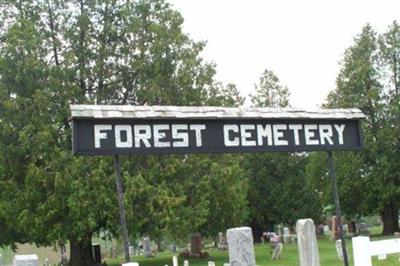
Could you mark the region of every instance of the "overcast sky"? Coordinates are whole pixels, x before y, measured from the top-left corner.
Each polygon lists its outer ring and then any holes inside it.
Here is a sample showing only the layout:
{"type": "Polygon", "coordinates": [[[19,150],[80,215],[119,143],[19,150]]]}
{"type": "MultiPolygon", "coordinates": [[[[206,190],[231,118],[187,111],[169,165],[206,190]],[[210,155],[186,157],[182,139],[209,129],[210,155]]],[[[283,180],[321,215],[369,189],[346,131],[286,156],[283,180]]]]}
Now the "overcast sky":
{"type": "Polygon", "coordinates": [[[217,64],[217,79],[225,83],[231,82],[236,84],[244,96],[254,92],[254,85],[258,80],[263,70],[267,68],[274,71],[283,83],[287,85],[291,93],[290,104],[295,107],[313,108],[323,103],[329,91],[335,88],[335,80],[340,67],[339,62],[346,48],[352,45],[354,37],[358,34],[366,23],[370,23],[376,31],[383,32],[395,20],[400,21],[400,0],[336,0],[332,1],[312,0],[278,0],[274,1],[266,0],[167,0],[184,16],[184,31],[190,35],[194,40],[207,40],[207,45],[202,55],[206,60],[217,64]]]}

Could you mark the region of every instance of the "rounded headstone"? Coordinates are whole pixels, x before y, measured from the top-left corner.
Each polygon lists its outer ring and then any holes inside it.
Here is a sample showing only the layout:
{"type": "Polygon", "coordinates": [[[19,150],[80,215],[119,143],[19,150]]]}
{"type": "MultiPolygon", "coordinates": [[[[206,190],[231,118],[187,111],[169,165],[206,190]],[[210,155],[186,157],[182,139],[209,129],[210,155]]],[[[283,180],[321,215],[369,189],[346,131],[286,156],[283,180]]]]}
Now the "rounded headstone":
{"type": "Polygon", "coordinates": [[[252,231],[250,227],[240,227],[238,228],[227,229],[227,238],[229,254],[229,261],[231,266],[256,266],[254,251],[253,242],[252,231]]]}

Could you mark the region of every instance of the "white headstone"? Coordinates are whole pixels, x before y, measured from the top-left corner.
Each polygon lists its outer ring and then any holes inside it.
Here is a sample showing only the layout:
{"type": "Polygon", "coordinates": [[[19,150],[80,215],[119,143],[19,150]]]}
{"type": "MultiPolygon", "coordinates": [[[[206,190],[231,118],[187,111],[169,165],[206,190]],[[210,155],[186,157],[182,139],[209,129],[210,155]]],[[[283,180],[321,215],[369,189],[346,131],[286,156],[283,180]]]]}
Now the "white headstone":
{"type": "Polygon", "coordinates": [[[39,266],[39,262],[38,257],[36,254],[31,254],[27,255],[15,255],[13,261],[13,266],[39,266]]]}
{"type": "Polygon", "coordinates": [[[189,266],[189,261],[188,260],[184,260],[183,266],[184,265],[185,266],[189,266]]]}
{"type": "Polygon", "coordinates": [[[283,235],[290,235],[290,229],[288,227],[284,227],[283,231],[283,235]]]}
{"type": "Polygon", "coordinates": [[[335,244],[337,253],[339,260],[343,260],[343,255],[342,242],[339,238],[338,240],[336,240],[335,244]]]}
{"type": "Polygon", "coordinates": [[[51,265],[49,264],[49,260],[50,259],[46,258],[45,259],[44,265],[47,266],[51,265]]]}
{"type": "Polygon", "coordinates": [[[230,264],[228,263],[224,263],[223,266],[230,266],[230,264]]]}
{"type": "Polygon", "coordinates": [[[300,266],[320,266],[320,261],[317,241],[315,227],[312,219],[301,219],[303,220],[298,220],[296,224],[296,228],[298,244],[299,257],[300,261],[300,266]]]}
{"type": "Polygon", "coordinates": [[[130,256],[134,256],[135,254],[135,250],[134,246],[130,245],[129,246],[129,254],[130,256]]]}
{"type": "Polygon", "coordinates": [[[273,251],[272,260],[276,260],[280,259],[283,247],[282,243],[277,243],[275,246],[273,251]]]}
{"type": "Polygon", "coordinates": [[[151,247],[151,242],[149,238],[148,237],[144,237],[143,240],[143,249],[144,257],[152,257],[153,255],[151,247]]]}
{"type": "Polygon", "coordinates": [[[177,256],[173,256],[172,258],[173,262],[173,266],[178,266],[178,261],[177,256]]]}
{"type": "Polygon", "coordinates": [[[328,225],[324,225],[323,229],[324,227],[324,234],[325,232],[328,233],[330,232],[329,226],[328,225]]]}
{"type": "Polygon", "coordinates": [[[378,256],[378,260],[386,260],[387,259],[387,255],[385,254],[379,254],[378,256]]]}
{"type": "Polygon", "coordinates": [[[229,254],[229,261],[231,266],[254,266],[256,265],[254,252],[252,232],[250,227],[242,227],[238,228],[227,229],[227,238],[229,254]]]}
{"type": "Polygon", "coordinates": [[[139,266],[139,263],[137,262],[130,262],[122,264],[122,266],[139,266]]]}
{"type": "Polygon", "coordinates": [[[3,258],[1,252],[0,255],[0,266],[3,266],[3,258]]]}
{"type": "Polygon", "coordinates": [[[215,266],[215,262],[211,261],[209,261],[208,264],[208,266],[215,266]]]}

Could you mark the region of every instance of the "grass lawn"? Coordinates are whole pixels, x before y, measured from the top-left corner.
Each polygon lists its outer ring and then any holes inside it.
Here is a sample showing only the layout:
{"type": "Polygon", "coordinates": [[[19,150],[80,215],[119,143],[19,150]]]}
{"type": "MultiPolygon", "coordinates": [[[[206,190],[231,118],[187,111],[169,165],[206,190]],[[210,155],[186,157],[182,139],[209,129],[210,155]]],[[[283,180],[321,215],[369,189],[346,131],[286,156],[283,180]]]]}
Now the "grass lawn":
{"type": "MultiPolygon", "coordinates": [[[[267,266],[271,265],[292,266],[299,266],[297,245],[294,244],[284,245],[281,259],[276,261],[271,259],[271,249],[269,245],[261,244],[255,246],[256,260],[257,265],[267,266]]],[[[318,241],[320,256],[321,266],[343,266],[343,262],[338,259],[335,247],[334,242],[327,237],[318,241]]],[[[168,252],[163,252],[152,258],[145,258],[142,256],[135,257],[132,261],[139,262],[140,266],[157,266],[172,265],[172,256],[175,254],[168,252]]],[[[214,261],[217,266],[221,266],[225,263],[229,262],[227,251],[209,250],[210,258],[201,260],[202,259],[189,259],[189,266],[207,266],[207,261],[214,261]]],[[[381,266],[398,265],[400,264],[399,260],[400,254],[395,254],[393,255],[388,255],[386,261],[378,261],[376,257],[373,258],[373,266],[381,266]]],[[[352,255],[351,238],[346,241],[350,261],[350,265],[353,265],[352,255]]],[[[122,262],[122,258],[118,260],[107,260],[108,266],[118,266],[122,262]]],[[[179,265],[183,265],[183,259],[179,258],[178,257],[179,265]]],[[[373,240],[383,239],[381,238],[373,237],[373,240]]],[[[375,233],[372,230],[371,233],[375,233]]]]}
{"type": "MultiPolygon", "coordinates": [[[[276,265],[277,266],[299,266],[297,245],[293,244],[284,245],[281,259],[277,261],[271,260],[271,249],[269,245],[263,244],[255,245],[256,259],[257,265],[264,266],[276,265]]],[[[328,236],[318,240],[318,244],[320,253],[321,266],[343,266],[343,262],[337,258],[334,242],[328,236]]],[[[41,264],[44,262],[44,258],[49,257],[52,266],[59,261],[59,253],[50,248],[37,248],[32,245],[22,245],[18,250],[18,254],[38,254],[41,264]]],[[[162,266],[167,265],[172,266],[172,257],[174,254],[170,252],[163,252],[152,258],[145,258],[142,256],[133,257],[133,261],[139,262],[140,266],[162,266]]],[[[229,262],[227,251],[211,250],[206,250],[210,254],[210,258],[202,260],[198,259],[189,259],[190,266],[207,266],[207,261],[214,261],[217,266],[221,266],[225,263],[229,262]]],[[[388,255],[387,260],[383,261],[378,261],[376,257],[373,258],[373,266],[379,266],[400,265],[399,259],[400,254],[388,255]]],[[[3,256],[3,260],[6,266],[11,265],[14,254],[10,249],[0,249],[0,252],[3,256]]],[[[371,233],[373,241],[389,238],[391,237],[381,237],[378,235],[382,232],[382,227],[374,227],[369,229],[371,233]]],[[[118,259],[106,259],[108,266],[119,266],[123,260],[122,254],[118,259]]],[[[351,239],[347,239],[346,243],[350,260],[350,265],[353,265],[352,254],[351,239]]],[[[183,265],[183,259],[178,258],[179,265],[183,265]]],[[[102,244],[102,251],[106,250],[102,244]]]]}

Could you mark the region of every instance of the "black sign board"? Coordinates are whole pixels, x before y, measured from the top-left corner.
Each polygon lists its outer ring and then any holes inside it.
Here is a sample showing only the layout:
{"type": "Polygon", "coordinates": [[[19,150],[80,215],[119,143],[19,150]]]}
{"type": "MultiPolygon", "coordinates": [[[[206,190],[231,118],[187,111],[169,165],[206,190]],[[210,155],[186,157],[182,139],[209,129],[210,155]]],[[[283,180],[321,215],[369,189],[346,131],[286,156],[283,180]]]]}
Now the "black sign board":
{"type": "Polygon", "coordinates": [[[137,119],[125,118],[113,119],[79,118],[73,120],[73,150],[75,154],[84,155],[170,154],[175,153],[218,153],[287,151],[294,152],[332,150],[358,150],[362,148],[362,143],[358,119],[219,119],[137,119]]]}

